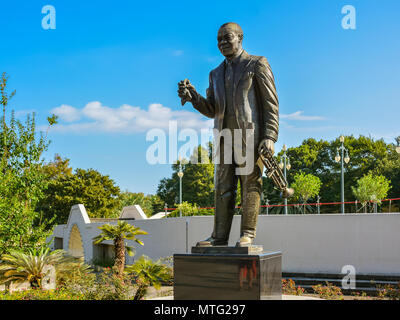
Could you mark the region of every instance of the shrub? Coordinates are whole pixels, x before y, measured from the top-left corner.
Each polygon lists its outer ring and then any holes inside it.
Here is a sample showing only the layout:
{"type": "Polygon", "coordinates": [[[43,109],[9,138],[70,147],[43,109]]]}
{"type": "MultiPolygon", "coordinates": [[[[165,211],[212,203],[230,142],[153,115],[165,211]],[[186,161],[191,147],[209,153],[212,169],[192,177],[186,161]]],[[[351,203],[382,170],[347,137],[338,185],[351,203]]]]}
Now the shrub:
{"type": "Polygon", "coordinates": [[[16,291],[12,293],[6,292],[0,294],[0,300],[85,300],[84,294],[80,293],[73,293],[63,288],[61,289],[49,290],[35,289],[16,291]]]}
{"type": "Polygon", "coordinates": [[[56,250],[52,251],[48,248],[42,248],[38,250],[33,249],[23,252],[13,250],[8,254],[3,254],[1,258],[0,271],[0,284],[12,282],[17,283],[28,281],[33,288],[42,288],[42,279],[46,276],[45,267],[48,265],[54,266],[58,275],[65,276],[70,273],[75,273],[80,270],[87,268],[83,263],[72,257],[67,255],[65,251],[61,250],[56,250]]]}
{"type": "Polygon", "coordinates": [[[354,300],[368,300],[370,298],[367,294],[367,293],[363,291],[361,292],[353,292],[352,294],[354,297],[353,301],[354,300]]]}
{"type": "Polygon", "coordinates": [[[137,286],[137,290],[135,295],[134,300],[138,300],[143,299],[146,293],[149,286],[154,286],[155,289],[160,289],[162,284],[170,282],[172,279],[172,269],[168,266],[164,264],[159,260],[154,263],[149,257],[142,255],[133,265],[126,267],[126,273],[131,273],[135,278],[137,286]]]}
{"type": "Polygon", "coordinates": [[[377,298],[378,300],[388,298],[386,299],[395,300],[400,300],[400,281],[397,285],[397,287],[391,285],[379,286],[377,287],[378,291],[378,295],[377,298]]]}
{"type": "Polygon", "coordinates": [[[292,279],[284,280],[286,279],[282,279],[282,293],[288,295],[302,295],[304,292],[304,288],[302,288],[299,286],[297,286],[297,288],[295,283],[292,279]]]}
{"type": "Polygon", "coordinates": [[[113,269],[109,268],[104,268],[103,271],[98,274],[91,273],[82,275],[77,281],[67,283],[62,287],[73,296],[83,295],[85,300],[130,300],[135,290],[132,281],[132,279],[125,274],[121,277],[116,271],[115,266],[113,269]]]}
{"type": "Polygon", "coordinates": [[[185,201],[181,203],[183,204],[178,204],[176,209],[169,214],[168,217],[179,217],[180,215],[180,208],[182,211],[182,216],[188,216],[209,215],[213,215],[215,210],[211,209],[200,209],[195,202],[195,205],[185,201]]]}
{"type": "Polygon", "coordinates": [[[324,299],[333,300],[343,300],[343,294],[340,288],[335,286],[334,286],[328,282],[326,282],[326,286],[324,286],[320,284],[313,286],[312,287],[312,288],[316,294],[318,294],[320,298],[324,299]]]}

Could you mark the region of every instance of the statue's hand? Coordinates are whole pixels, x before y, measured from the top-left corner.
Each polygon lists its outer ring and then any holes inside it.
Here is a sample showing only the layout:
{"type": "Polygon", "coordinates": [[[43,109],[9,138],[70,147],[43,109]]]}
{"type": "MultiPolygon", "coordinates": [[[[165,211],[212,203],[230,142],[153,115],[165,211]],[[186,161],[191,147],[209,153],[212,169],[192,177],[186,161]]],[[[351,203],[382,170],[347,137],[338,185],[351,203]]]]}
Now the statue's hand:
{"type": "Polygon", "coordinates": [[[186,102],[188,101],[191,102],[197,99],[197,93],[195,87],[190,83],[191,82],[187,79],[184,80],[179,82],[178,85],[178,95],[181,99],[182,103],[182,105],[186,102]]]}
{"type": "Polygon", "coordinates": [[[274,152],[274,141],[270,139],[263,139],[260,143],[258,149],[259,155],[262,148],[266,148],[268,150],[272,153],[273,156],[274,152]]]}

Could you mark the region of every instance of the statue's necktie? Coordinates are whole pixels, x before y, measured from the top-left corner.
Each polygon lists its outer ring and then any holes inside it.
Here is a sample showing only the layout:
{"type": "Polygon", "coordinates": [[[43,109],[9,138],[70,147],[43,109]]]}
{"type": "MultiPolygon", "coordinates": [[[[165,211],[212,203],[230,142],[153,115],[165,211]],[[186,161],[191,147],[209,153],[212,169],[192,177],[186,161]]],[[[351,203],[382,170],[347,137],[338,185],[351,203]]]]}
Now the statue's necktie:
{"type": "Polygon", "coordinates": [[[226,65],[225,76],[225,81],[226,101],[226,115],[231,116],[235,115],[234,114],[233,97],[233,86],[234,72],[232,62],[228,61],[227,61],[226,65]]]}
{"type": "Polygon", "coordinates": [[[226,80],[229,84],[233,79],[233,71],[232,62],[228,61],[226,67],[226,80]]]}

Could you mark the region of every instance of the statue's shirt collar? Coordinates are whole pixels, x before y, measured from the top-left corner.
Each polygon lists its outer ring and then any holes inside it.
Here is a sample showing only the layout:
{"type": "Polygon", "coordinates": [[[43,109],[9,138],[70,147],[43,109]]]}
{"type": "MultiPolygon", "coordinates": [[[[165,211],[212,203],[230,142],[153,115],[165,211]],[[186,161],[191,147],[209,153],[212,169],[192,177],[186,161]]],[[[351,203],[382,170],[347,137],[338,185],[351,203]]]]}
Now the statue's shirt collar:
{"type": "Polygon", "coordinates": [[[242,49],[239,55],[236,57],[232,59],[230,59],[226,58],[225,60],[225,64],[231,63],[233,66],[237,65],[240,60],[242,55],[243,55],[244,49],[242,49]]]}

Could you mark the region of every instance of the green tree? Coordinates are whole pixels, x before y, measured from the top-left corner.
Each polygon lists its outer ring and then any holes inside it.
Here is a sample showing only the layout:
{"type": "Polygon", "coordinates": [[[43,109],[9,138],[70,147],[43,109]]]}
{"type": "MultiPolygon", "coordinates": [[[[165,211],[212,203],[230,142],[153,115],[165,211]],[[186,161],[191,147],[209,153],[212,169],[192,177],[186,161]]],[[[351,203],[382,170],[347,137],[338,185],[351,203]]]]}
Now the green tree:
{"type": "Polygon", "coordinates": [[[134,205],[140,205],[146,215],[149,217],[155,214],[164,210],[164,203],[159,196],[155,195],[146,195],[143,193],[134,193],[127,191],[125,191],[120,194],[119,199],[120,203],[117,209],[117,214],[121,214],[123,207],[134,205]]]}
{"type": "Polygon", "coordinates": [[[93,169],[84,170],[77,168],[73,174],[69,164],[69,159],[62,159],[56,155],[55,160],[46,165],[43,170],[47,175],[49,184],[42,200],[38,203],[37,210],[41,212],[46,219],[55,218],[54,223],[59,224],[63,224],[67,222],[71,206],[81,203],[85,205],[89,217],[97,218],[114,218],[119,216],[118,208],[120,204],[119,195],[120,197],[120,189],[108,175],[104,175],[93,169]]]}
{"type": "MultiPolygon", "coordinates": [[[[44,246],[46,238],[50,233],[49,227],[50,221],[42,220],[39,212],[35,210],[37,202],[43,197],[43,193],[47,186],[47,180],[41,168],[43,163],[42,156],[48,147],[47,134],[36,132],[35,114],[27,115],[25,124],[16,119],[12,110],[11,117],[7,121],[8,103],[14,95],[15,91],[9,95],[6,90],[8,77],[4,72],[0,81],[1,104],[3,113],[0,122],[0,241],[0,254],[10,252],[15,249],[23,250],[44,246]]],[[[49,126],[56,123],[56,116],[48,117],[49,126]]]]}
{"type": "MultiPolygon", "coordinates": [[[[206,207],[213,206],[214,200],[214,166],[210,161],[210,152],[199,145],[193,152],[189,161],[185,159],[182,160],[182,170],[184,174],[182,181],[182,201],[186,201],[193,204],[195,203],[202,207],[206,207]]],[[[170,206],[179,202],[179,179],[178,175],[179,167],[179,160],[177,163],[172,165],[173,173],[171,178],[165,178],[161,180],[158,186],[157,194],[163,202],[168,204],[170,206]]]]}
{"type": "Polygon", "coordinates": [[[181,210],[182,212],[182,216],[189,216],[208,215],[213,215],[215,210],[211,209],[202,209],[194,203],[194,204],[188,203],[190,202],[183,201],[182,204],[178,204],[176,209],[169,214],[168,217],[179,217],[180,215],[181,210]]]}
{"type": "MultiPolygon", "coordinates": [[[[400,156],[396,150],[396,145],[392,144],[387,144],[387,156],[380,159],[377,159],[376,163],[376,167],[372,170],[373,174],[378,175],[384,175],[387,179],[391,181],[391,187],[389,191],[387,196],[390,198],[398,198],[400,195],[400,156]]],[[[400,137],[395,139],[398,145],[400,137]]]]}
{"type": "Polygon", "coordinates": [[[303,205],[303,213],[305,213],[305,209],[306,203],[309,199],[318,195],[321,187],[321,182],[319,178],[311,174],[307,174],[303,172],[299,172],[294,177],[294,182],[290,185],[294,190],[294,198],[298,201],[302,201],[303,205]]]}
{"type": "MultiPolygon", "coordinates": [[[[293,180],[295,174],[301,171],[305,173],[310,173],[320,178],[322,186],[320,194],[322,202],[340,201],[340,186],[341,182],[340,177],[340,163],[336,163],[334,159],[338,148],[341,144],[338,138],[332,141],[317,140],[310,138],[303,141],[300,146],[289,148],[286,153],[290,159],[292,167],[288,172],[288,179],[289,185],[293,180]]],[[[356,200],[352,193],[351,187],[355,185],[356,181],[365,174],[372,170],[377,173],[383,174],[394,181],[397,173],[396,169],[400,164],[393,145],[386,144],[383,139],[375,140],[370,137],[361,136],[357,138],[353,136],[345,136],[344,145],[349,151],[350,161],[345,167],[345,201],[352,201],[356,200]]],[[[328,206],[321,206],[321,213],[325,212],[330,213],[338,210],[338,206],[328,206]]],[[[395,190],[391,190],[390,196],[397,196],[400,192],[400,186],[395,190]]],[[[278,162],[284,152],[278,152],[278,162]]],[[[293,199],[289,201],[293,204],[293,199]]]]}
{"type": "Polygon", "coordinates": [[[371,171],[369,174],[365,175],[357,181],[357,186],[352,188],[353,193],[356,199],[360,201],[366,212],[368,203],[371,202],[374,204],[380,204],[382,199],[386,197],[388,192],[390,188],[390,181],[381,175],[374,175],[371,171]]]}
{"type": "Polygon", "coordinates": [[[114,265],[117,270],[118,275],[122,276],[124,271],[125,263],[125,250],[131,257],[134,253],[134,248],[129,246],[125,242],[125,240],[132,240],[141,245],[144,243],[136,237],[139,235],[143,235],[147,234],[147,232],[124,221],[118,221],[117,225],[105,224],[99,227],[98,228],[103,232],[94,238],[94,243],[97,244],[107,240],[112,240],[114,244],[115,258],[115,263],[114,265]]]}
{"type": "Polygon", "coordinates": [[[70,167],[70,159],[66,158],[62,158],[59,154],[55,154],[54,159],[54,160],[48,163],[43,166],[43,171],[47,178],[48,179],[52,180],[56,180],[60,177],[64,175],[71,175],[72,173],[72,167],[70,167]]]}
{"type": "Polygon", "coordinates": [[[133,265],[126,267],[126,272],[133,274],[136,278],[136,284],[139,285],[135,295],[134,300],[138,300],[142,299],[145,295],[149,286],[154,286],[155,289],[160,290],[162,283],[169,282],[172,280],[172,272],[171,268],[164,264],[160,260],[153,262],[149,257],[142,255],[133,265]]]}

